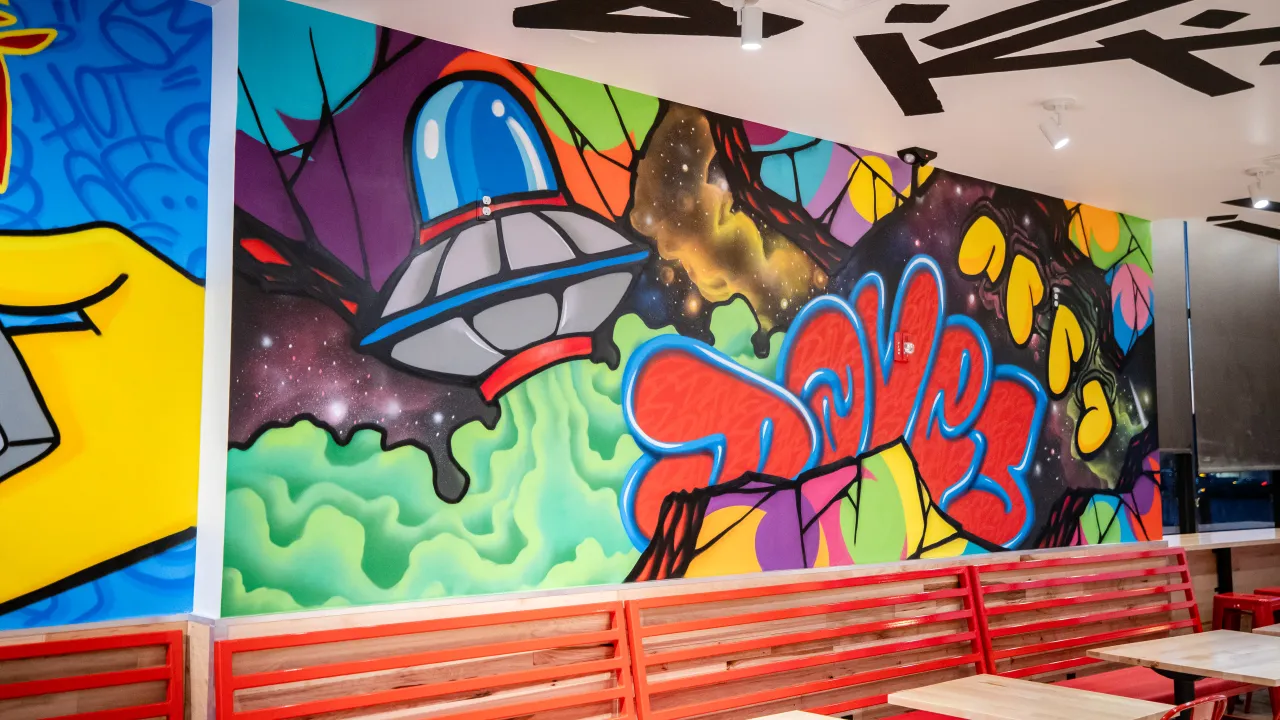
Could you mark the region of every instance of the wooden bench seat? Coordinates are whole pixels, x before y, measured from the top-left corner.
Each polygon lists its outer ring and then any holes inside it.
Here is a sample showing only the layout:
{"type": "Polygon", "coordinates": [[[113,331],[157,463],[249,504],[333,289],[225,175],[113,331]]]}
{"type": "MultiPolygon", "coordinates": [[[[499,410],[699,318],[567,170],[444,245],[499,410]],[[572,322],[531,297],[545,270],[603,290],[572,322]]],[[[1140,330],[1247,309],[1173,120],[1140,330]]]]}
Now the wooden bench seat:
{"type": "MultiPolygon", "coordinates": [[[[1173,704],[1173,682],[1146,668],[1109,669],[1114,666],[1087,656],[1088,649],[1203,631],[1184,550],[1172,548],[1135,551],[1122,551],[1101,555],[1007,562],[974,566],[975,588],[980,600],[988,672],[1013,677],[1055,681],[1080,689],[1173,704]]],[[[1197,695],[1234,695],[1256,689],[1246,684],[1206,679],[1197,684],[1197,695]]]]}
{"type": "Polygon", "coordinates": [[[886,705],[888,692],[981,673],[981,641],[966,568],[947,568],[767,587],[627,601],[627,611],[640,720],[677,720],[687,718],[752,718],[793,709],[834,716],[881,717],[895,711],[886,705]]]}
{"type": "Polygon", "coordinates": [[[430,718],[444,720],[502,720],[510,717],[543,720],[634,719],[634,698],[621,602],[543,609],[221,640],[215,643],[218,720],[358,719],[430,718]]]}

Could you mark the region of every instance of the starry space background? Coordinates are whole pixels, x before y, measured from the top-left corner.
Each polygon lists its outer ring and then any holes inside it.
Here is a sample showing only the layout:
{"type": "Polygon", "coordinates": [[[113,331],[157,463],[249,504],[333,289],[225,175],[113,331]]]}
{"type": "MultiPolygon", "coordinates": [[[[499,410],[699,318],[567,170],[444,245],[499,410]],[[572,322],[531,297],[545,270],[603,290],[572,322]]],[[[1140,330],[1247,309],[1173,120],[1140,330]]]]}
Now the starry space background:
{"type": "Polygon", "coordinates": [[[409,442],[443,448],[452,429],[476,419],[492,420],[495,410],[485,405],[474,389],[433,382],[401,371],[353,349],[353,329],[322,303],[303,297],[265,293],[243,278],[237,278],[234,289],[230,438],[233,445],[248,445],[264,427],[287,424],[303,415],[346,436],[356,426],[376,426],[386,431],[388,447],[409,442]]]}
{"type": "MultiPolygon", "coordinates": [[[[1052,301],[1053,288],[1088,299],[1072,302],[1072,308],[1088,308],[1081,322],[1095,331],[1111,326],[1111,300],[1103,272],[1095,267],[1067,238],[1068,222],[1059,200],[943,171],[934,172],[923,191],[858,241],[844,266],[833,275],[832,291],[848,296],[859,278],[869,271],[878,271],[885,278],[887,297],[894,297],[902,268],[914,255],[925,254],[937,260],[946,280],[946,312],[967,314],[986,330],[996,364],[1006,363],[1028,368],[1045,386],[1050,316],[1043,308],[1052,301]],[[1016,249],[1032,258],[1046,279],[1046,299],[1036,317],[1036,325],[1026,347],[1017,347],[1009,336],[1003,314],[1002,284],[963,277],[956,262],[960,239],[968,225],[982,211],[995,218],[1010,241],[1009,258],[1016,249]]],[[[1099,358],[1090,358],[1093,372],[1111,376],[1116,389],[1111,406],[1116,417],[1112,438],[1086,463],[1073,456],[1073,441],[1079,409],[1071,390],[1061,399],[1051,399],[1029,479],[1038,515],[1036,527],[1043,527],[1053,506],[1068,488],[1098,488],[1100,479],[1113,488],[1119,482],[1132,440],[1144,432],[1143,441],[1155,437],[1154,333],[1144,332],[1126,355],[1104,336],[1099,358]]]]}

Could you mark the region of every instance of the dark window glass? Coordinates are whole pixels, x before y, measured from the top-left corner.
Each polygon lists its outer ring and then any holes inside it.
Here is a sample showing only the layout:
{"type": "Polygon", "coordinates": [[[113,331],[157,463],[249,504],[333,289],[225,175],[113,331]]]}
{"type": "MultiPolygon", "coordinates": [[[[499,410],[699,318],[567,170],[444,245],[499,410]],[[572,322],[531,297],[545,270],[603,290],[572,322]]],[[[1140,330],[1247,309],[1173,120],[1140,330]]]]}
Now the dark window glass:
{"type": "Polygon", "coordinates": [[[1180,534],[1180,504],[1176,474],[1174,468],[1175,453],[1161,453],[1160,479],[1162,506],[1162,522],[1165,535],[1180,534]]]}
{"type": "Polygon", "coordinates": [[[1202,473],[1196,479],[1198,501],[1199,529],[1203,531],[1214,531],[1274,527],[1276,522],[1273,494],[1274,473],[1268,471],[1254,472],[1222,473],[1202,473]]]}

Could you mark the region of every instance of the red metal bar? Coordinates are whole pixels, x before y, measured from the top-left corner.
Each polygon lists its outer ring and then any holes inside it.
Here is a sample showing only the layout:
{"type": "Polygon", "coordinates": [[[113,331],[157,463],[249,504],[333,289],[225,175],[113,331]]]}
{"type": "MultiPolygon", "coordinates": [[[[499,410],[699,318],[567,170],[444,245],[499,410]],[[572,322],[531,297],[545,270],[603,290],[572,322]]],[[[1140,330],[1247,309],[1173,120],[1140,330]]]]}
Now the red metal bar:
{"type": "Polygon", "coordinates": [[[137,683],[167,680],[170,676],[170,670],[166,665],[147,668],[30,681],[0,685],[0,700],[4,700],[133,684],[137,683]]]}
{"type": "MultiPolygon", "coordinates": [[[[971,664],[980,672],[983,666],[975,602],[968,568],[941,568],[926,570],[776,586],[634,600],[627,603],[628,622],[640,720],[665,720],[745,707],[867,682],[971,664]],[[970,653],[918,664],[901,666],[766,691],[658,711],[652,709],[652,697],[663,693],[691,689],[894,653],[968,642],[970,653]],[[924,626],[966,619],[967,631],[943,636],[894,642],[872,647],[798,658],[657,682],[648,676],[650,666],[861,634],[900,627],[924,626]],[[658,653],[645,652],[644,638],[663,637],[694,631],[721,628],[743,628],[747,625],[897,605],[904,605],[951,598],[961,598],[963,609],[921,616],[868,622],[850,626],[710,644],[658,653]],[[645,626],[641,611],[653,608],[680,607],[764,597],[776,597],[893,583],[951,578],[958,584],[953,588],[721,616],[645,626]]],[[[868,698],[860,707],[886,703],[886,695],[868,698]]]]}
{"type": "Polygon", "coordinates": [[[650,701],[647,680],[647,668],[646,655],[643,644],[643,638],[640,634],[641,625],[640,608],[635,601],[628,601],[625,606],[626,616],[626,624],[629,641],[632,673],[634,677],[637,715],[641,718],[648,718],[650,714],[650,701]]]}
{"type": "Polygon", "coordinates": [[[242,689],[396,669],[445,662],[453,662],[507,654],[602,644],[621,640],[618,630],[606,630],[598,632],[465,647],[378,658],[323,664],[305,667],[231,676],[228,684],[233,691],[242,689]]]}
{"type": "Polygon", "coordinates": [[[562,607],[437,619],[391,624],[317,631],[290,635],[278,635],[225,640],[221,641],[234,653],[261,650],[278,649],[375,638],[379,638],[448,630],[467,629],[515,623],[546,620],[617,611],[615,603],[601,603],[596,605],[562,607]]]}
{"type": "Polygon", "coordinates": [[[997,673],[993,669],[992,674],[998,674],[1006,677],[1019,678],[1053,672],[1060,672],[1095,664],[1103,663],[1104,661],[1086,656],[1078,657],[1022,668],[1001,673],[997,673]]]}
{"type": "Polygon", "coordinates": [[[1016,561],[979,565],[982,573],[1023,570],[1047,567],[1058,567],[1093,564],[1101,564],[1119,561],[1169,556],[1182,554],[1181,548],[1161,548],[1147,550],[1118,552],[1095,555],[1067,555],[1038,560],[1016,561]]]}
{"type": "Polygon", "coordinates": [[[833,664],[893,653],[944,646],[972,640],[972,633],[966,632],[949,635],[861,648],[840,652],[797,658],[759,665],[731,669],[703,675],[696,675],[649,683],[650,692],[659,693],[704,686],[718,685],[727,682],[770,674],[787,672],[816,666],[833,664]]]}
{"type": "Polygon", "coordinates": [[[639,627],[637,631],[641,637],[648,637],[758,623],[852,611],[856,610],[922,602],[931,600],[963,597],[969,594],[968,588],[961,587],[953,589],[917,593],[905,595],[866,598],[823,605],[812,605],[783,609],[692,620],[639,627]]]}
{"type": "Polygon", "coordinates": [[[1134,608],[1119,609],[1114,611],[1067,617],[995,628],[989,630],[990,637],[1004,637],[1067,627],[1079,627],[1095,623],[1165,612],[1175,612],[1195,605],[1186,601],[1134,608]]]}
{"type": "Polygon", "coordinates": [[[978,675],[987,672],[995,673],[991,668],[991,644],[987,617],[985,612],[983,596],[980,590],[980,579],[978,569],[971,565],[965,568],[964,577],[964,583],[970,595],[970,606],[974,612],[973,623],[975,634],[975,652],[981,657],[977,667],[978,675]]]}
{"type": "Polygon", "coordinates": [[[1189,571],[1189,563],[1185,549],[1179,548],[1176,553],[1179,565],[1182,569],[1181,574],[1182,584],[1185,585],[1185,599],[1193,604],[1190,614],[1194,625],[1194,632],[1198,633],[1203,631],[1202,623],[1198,607],[1195,600],[1192,580],[1189,571]]]}
{"type": "MultiPolygon", "coordinates": [[[[745,695],[710,701],[654,712],[645,720],[672,720],[760,704],[786,698],[819,693],[872,682],[945,669],[975,662],[977,658],[969,656],[944,658],[917,664],[898,666],[826,680],[810,682],[801,685],[756,692],[745,695]]],[[[887,703],[887,693],[872,696],[868,705],[887,703]]]]}
{"type": "Polygon", "coordinates": [[[113,635],[4,646],[0,646],[0,661],[15,661],[48,657],[58,657],[93,652],[161,646],[166,650],[165,664],[158,666],[4,684],[0,684],[0,700],[5,700],[122,686],[148,682],[166,682],[166,700],[160,703],[111,709],[65,716],[63,720],[140,720],[144,718],[164,717],[168,720],[183,720],[185,712],[184,675],[184,633],[180,630],[160,632],[113,635]]]}
{"type": "Polygon", "coordinates": [[[166,660],[169,671],[167,690],[167,704],[169,708],[169,720],[180,720],[185,718],[186,710],[185,681],[185,634],[180,631],[174,631],[169,634],[169,640],[166,655],[166,660]]]}
{"type": "Polygon", "coordinates": [[[1186,570],[1186,565],[1107,572],[1103,573],[1042,579],[1009,583],[1000,583],[982,587],[981,592],[985,595],[1010,592],[1027,589],[1039,589],[1078,584],[1084,584],[1162,575],[1175,574],[1186,570]]]}
{"type": "MultiPolygon", "coordinates": [[[[491,676],[400,688],[372,693],[298,703],[293,705],[242,712],[235,716],[247,720],[283,720],[311,715],[350,710],[407,701],[420,700],[456,693],[498,688],[510,685],[539,682],[561,678],[601,673],[619,669],[625,664],[624,658],[616,658],[520,671],[491,676]]],[[[620,699],[624,693],[623,688],[608,689],[607,699],[620,699]]],[[[525,704],[520,702],[518,714],[532,713],[525,704]]],[[[575,701],[572,705],[583,704],[575,701]]]]}
{"type": "Polygon", "coordinates": [[[169,720],[182,720],[183,716],[181,713],[174,715],[170,706],[167,702],[140,706],[89,712],[63,716],[58,716],[57,720],[148,720],[152,718],[163,717],[169,720]]]}
{"type": "Polygon", "coordinates": [[[170,644],[175,636],[181,640],[182,630],[160,632],[113,635],[52,641],[15,645],[0,646],[0,661],[28,659],[39,657],[51,657],[97,651],[163,645],[170,644]]]}
{"type": "Polygon", "coordinates": [[[1149,595],[1168,594],[1180,591],[1190,591],[1190,584],[1181,583],[1174,585],[1164,585],[1108,592],[1048,599],[1039,601],[1011,603],[1004,605],[984,608],[986,616],[1025,612],[1029,612],[1045,609],[1103,602],[1120,599],[1127,599],[1149,595]]]}
{"type": "Polygon", "coordinates": [[[564,694],[536,700],[517,700],[485,708],[440,714],[437,718],[455,720],[490,720],[522,716],[544,711],[605,702],[615,702],[619,718],[634,718],[634,693],[630,676],[631,661],[623,603],[585,605],[314,632],[298,635],[225,640],[215,643],[215,670],[218,720],[280,720],[433,698],[456,693],[491,690],[528,683],[537,683],[605,673],[611,674],[618,686],[604,690],[564,694]],[[237,653],[275,648],[312,646],[353,640],[475,628],[609,613],[609,630],[480,645],[258,673],[234,674],[233,659],[237,653]],[[293,705],[246,710],[235,709],[236,690],[307,680],[347,676],[400,668],[504,655],[603,644],[613,646],[609,659],[541,667],[500,674],[298,703],[293,705]]]}
{"type": "Polygon", "coordinates": [[[632,666],[632,656],[629,649],[627,616],[625,606],[619,604],[612,616],[611,629],[618,633],[619,639],[615,647],[617,657],[625,661],[620,666],[615,676],[617,684],[624,691],[619,707],[620,715],[624,717],[634,717],[635,709],[635,690],[632,684],[631,679],[634,672],[632,666]]]}
{"type": "MultiPolygon", "coordinates": [[[[535,701],[523,701],[517,704],[501,705],[494,707],[443,715],[433,715],[431,720],[496,720],[523,717],[533,714],[572,707],[576,707],[605,702],[617,699],[618,689],[612,689],[577,695],[569,695],[535,701]]],[[[631,716],[623,714],[614,720],[622,720],[631,716]]]]}
{"type": "Polygon", "coordinates": [[[995,659],[1000,659],[1045,653],[1065,649],[1161,633],[1168,632],[1193,625],[1189,619],[1177,622],[1119,630],[1109,632],[1026,645],[1004,650],[997,650],[991,655],[995,659]]]}
{"type": "Polygon", "coordinates": [[[972,618],[972,611],[959,610],[924,616],[896,618],[834,628],[756,638],[733,642],[724,642],[657,653],[647,654],[648,663],[670,663],[753,650],[856,635],[873,632],[919,626],[972,618]]]}
{"type": "Polygon", "coordinates": [[[642,609],[677,606],[733,600],[834,590],[878,584],[950,577],[958,577],[964,570],[960,568],[939,568],[937,569],[864,576],[843,579],[718,591],[689,595],[676,595],[632,600],[642,609]]]}
{"type": "Polygon", "coordinates": [[[1024,562],[1011,562],[973,566],[972,572],[975,579],[974,594],[978,601],[978,621],[984,628],[985,655],[988,672],[1014,677],[1024,677],[1068,670],[1102,662],[1083,655],[1003,672],[998,671],[997,661],[1020,658],[1098,645],[1107,642],[1167,633],[1189,627],[1199,631],[1199,620],[1184,550],[1162,549],[1111,553],[1103,555],[1060,557],[1024,562]],[[1186,620],[1158,623],[1108,632],[1090,632],[1081,636],[996,650],[992,647],[992,639],[1079,626],[1086,629],[1089,624],[1164,612],[1176,613],[1187,609],[1191,617],[1186,620]],[[1084,592],[1078,595],[988,606],[986,596],[1031,589],[1040,589],[1175,574],[1180,582],[1105,592],[1084,592]],[[1077,607],[1108,601],[1166,595],[1168,600],[1157,605],[1121,610],[1086,610],[1072,617],[1040,620],[999,628],[990,628],[989,617],[1026,613],[1029,618],[1036,612],[1047,609],[1077,607]],[[1103,567],[1066,577],[1010,582],[995,582],[985,587],[981,585],[982,578],[992,573],[1056,567],[1075,567],[1096,564],[1103,567]],[[1120,561],[1162,557],[1174,559],[1174,564],[1151,568],[1108,571],[1105,566],[1120,561]],[[1173,598],[1177,592],[1185,593],[1182,602],[1173,598]]]}
{"type": "Polygon", "coordinates": [[[232,688],[233,676],[232,668],[233,652],[227,641],[214,642],[214,680],[215,712],[217,720],[231,720],[234,715],[234,689],[232,688]]]}

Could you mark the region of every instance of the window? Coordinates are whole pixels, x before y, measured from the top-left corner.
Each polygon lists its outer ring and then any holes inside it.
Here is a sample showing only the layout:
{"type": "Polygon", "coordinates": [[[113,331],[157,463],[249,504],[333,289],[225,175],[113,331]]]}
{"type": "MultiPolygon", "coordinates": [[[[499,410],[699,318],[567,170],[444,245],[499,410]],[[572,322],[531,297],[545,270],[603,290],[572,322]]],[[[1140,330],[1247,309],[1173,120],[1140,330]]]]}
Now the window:
{"type": "Polygon", "coordinates": [[[1232,473],[1201,473],[1196,479],[1199,531],[1210,531],[1276,527],[1273,472],[1269,471],[1232,473]]]}

